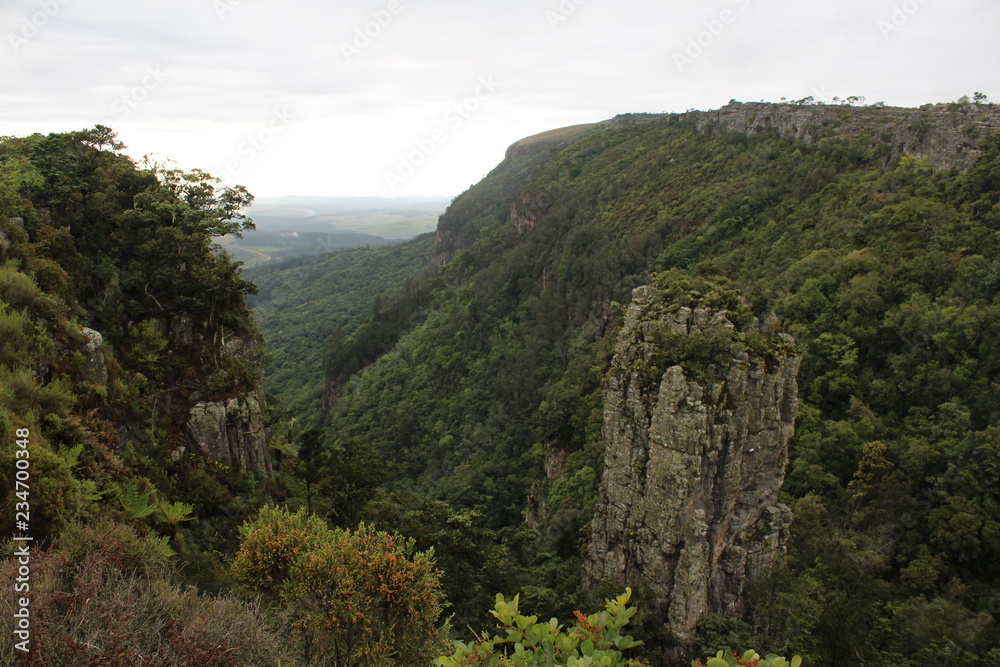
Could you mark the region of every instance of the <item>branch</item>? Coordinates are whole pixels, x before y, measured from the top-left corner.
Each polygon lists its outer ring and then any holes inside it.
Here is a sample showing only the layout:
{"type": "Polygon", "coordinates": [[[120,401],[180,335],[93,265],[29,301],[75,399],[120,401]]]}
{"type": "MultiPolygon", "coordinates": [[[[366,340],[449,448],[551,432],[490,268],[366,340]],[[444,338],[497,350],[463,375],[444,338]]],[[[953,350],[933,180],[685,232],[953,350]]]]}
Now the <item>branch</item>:
{"type": "Polygon", "coordinates": [[[148,285],[149,285],[148,281],[144,287],[144,291],[145,295],[152,299],[160,309],[161,311],[165,311],[165,309],[159,302],[155,297],[148,292],[148,285]]]}

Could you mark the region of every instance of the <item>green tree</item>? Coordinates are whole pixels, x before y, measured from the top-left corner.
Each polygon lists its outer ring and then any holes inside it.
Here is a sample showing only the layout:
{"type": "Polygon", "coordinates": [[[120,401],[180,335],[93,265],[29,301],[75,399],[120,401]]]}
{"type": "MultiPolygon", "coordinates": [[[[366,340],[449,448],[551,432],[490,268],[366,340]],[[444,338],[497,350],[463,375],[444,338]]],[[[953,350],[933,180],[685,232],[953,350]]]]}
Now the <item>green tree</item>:
{"type": "Polygon", "coordinates": [[[298,455],[299,467],[299,474],[305,485],[306,503],[306,509],[309,514],[313,514],[313,497],[317,489],[317,484],[323,479],[322,472],[326,464],[324,433],[319,429],[311,429],[299,434],[299,445],[298,455]]]}

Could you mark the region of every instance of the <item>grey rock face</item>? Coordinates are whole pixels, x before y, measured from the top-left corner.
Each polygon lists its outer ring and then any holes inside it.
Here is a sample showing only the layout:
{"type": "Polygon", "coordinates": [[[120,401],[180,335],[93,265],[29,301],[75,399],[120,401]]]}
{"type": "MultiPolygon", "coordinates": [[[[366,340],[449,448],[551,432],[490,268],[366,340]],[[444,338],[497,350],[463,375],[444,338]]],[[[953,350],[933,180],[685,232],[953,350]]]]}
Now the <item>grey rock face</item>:
{"type": "MultiPolygon", "coordinates": [[[[228,465],[240,471],[264,471],[268,477],[274,473],[268,444],[270,433],[264,422],[265,398],[259,378],[235,390],[230,388],[225,395],[210,394],[206,388],[212,384],[213,377],[200,389],[190,393],[187,405],[192,405],[185,420],[185,430],[190,440],[187,445],[175,448],[170,455],[175,460],[179,460],[192,445],[203,452],[211,459],[228,465]]],[[[240,361],[248,364],[252,362],[258,345],[258,338],[248,330],[227,339],[220,335],[221,355],[227,361],[240,361]]],[[[180,317],[171,322],[168,328],[170,339],[184,345],[205,341],[206,325],[199,326],[186,317],[180,317]]]]}
{"type": "Polygon", "coordinates": [[[263,423],[262,408],[259,398],[252,393],[223,401],[197,403],[191,410],[187,423],[187,430],[194,443],[211,458],[243,471],[263,469],[269,475],[273,472],[267,445],[267,434],[263,423]]]}
{"type": "Polygon", "coordinates": [[[775,333],[776,321],[758,322],[755,318],[737,329],[724,311],[670,306],[654,286],[635,289],[605,384],[603,435],[606,449],[603,481],[584,568],[585,583],[593,587],[606,578],[625,583],[643,582],[654,593],[659,614],[681,641],[688,639],[705,614],[740,612],[748,583],[783,554],[791,517],[789,509],[776,502],[776,494],[784,479],[788,440],[793,434],[797,403],[796,377],[800,361],[790,336],[775,333]],[[707,370],[673,363],[664,369],[656,360],[670,357],[664,345],[677,345],[678,337],[720,333],[733,339],[729,352],[707,370]],[[752,352],[742,342],[748,334],[767,344],[768,352],[752,352]]]}
{"type": "Polygon", "coordinates": [[[910,154],[927,159],[936,170],[971,167],[980,153],[974,146],[992,131],[1000,128],[1000,107],[987,105],[926,105],[918,109],[887,107],[852,108],[840,105],[805,105],[732,102],[721,109],[703,113],[698,128],[704,131],[726,130],[750,134],[773,129],[784,135],[812,143],[830,137],[859,137],[878,128],[880,138],[891,145],[896,155],[910,154]]]}
{"type": "Polygon", "coordinates": [[[101,348],[103,344],[103,336],[95,330],[83,327],[80,332],[85,337],[85,342],[82,350],[85,360],[85,369],[98,385],[106,388],[108,381],[108,371],[101,348]]]}

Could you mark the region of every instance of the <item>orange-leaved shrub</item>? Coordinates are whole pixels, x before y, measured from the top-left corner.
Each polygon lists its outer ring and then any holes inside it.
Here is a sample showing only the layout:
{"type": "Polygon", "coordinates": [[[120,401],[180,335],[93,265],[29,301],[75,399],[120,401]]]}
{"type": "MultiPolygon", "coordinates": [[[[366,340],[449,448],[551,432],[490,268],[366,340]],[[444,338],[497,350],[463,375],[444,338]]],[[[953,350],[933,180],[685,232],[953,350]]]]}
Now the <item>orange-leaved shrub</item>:
{"type": "Polygon", "coordinates": [[[371,525],[361,524],[354,530],[328,528],[321,520],[306,513],[267,508],[240,529],[242,544],[232,563],[232,575],[247,591],[266,593],[291,616],[299,646],[299,655],[307,665],[426,665],[442,648],[442,629],[437,625],[443,603],[439,573],[429,552],[415,552],[413,540],[375,530],[371,525]]]}

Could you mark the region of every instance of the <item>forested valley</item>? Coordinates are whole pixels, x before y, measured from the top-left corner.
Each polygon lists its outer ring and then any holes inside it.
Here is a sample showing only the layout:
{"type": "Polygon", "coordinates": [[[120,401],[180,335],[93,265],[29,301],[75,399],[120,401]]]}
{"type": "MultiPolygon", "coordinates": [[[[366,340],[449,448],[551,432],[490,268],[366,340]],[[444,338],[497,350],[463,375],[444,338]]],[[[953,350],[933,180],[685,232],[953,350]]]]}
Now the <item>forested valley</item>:
{"type": "MultiPolygon", "coordinates": [[[[27,664],[150,665],[687,665],[726,650],[707,664],[902,665],[990,664],[1000,656],[1000,109],[982,101],[907,108],[735,103],[715,112],[630,115],[522,139],[487,177],[452,201],[433,234],[389,246],[345,250],[244,270],[213,239],[251,229],[246,189],[223,186],[210,175],[132,162],[110,128],[0,140],[0,457],[4,461],[2,539],[31,537],[30,653],[19,652],[17,634],[4,633],[0,651],[27,664]],[[30,489],[16,485],[16,470],[30,471],[30,489]]],[[[0,602],[13,619],[23,596],[7,585],[0,602]]],[[[3,565],[14,582],[18,560],[3,565]]]]}

